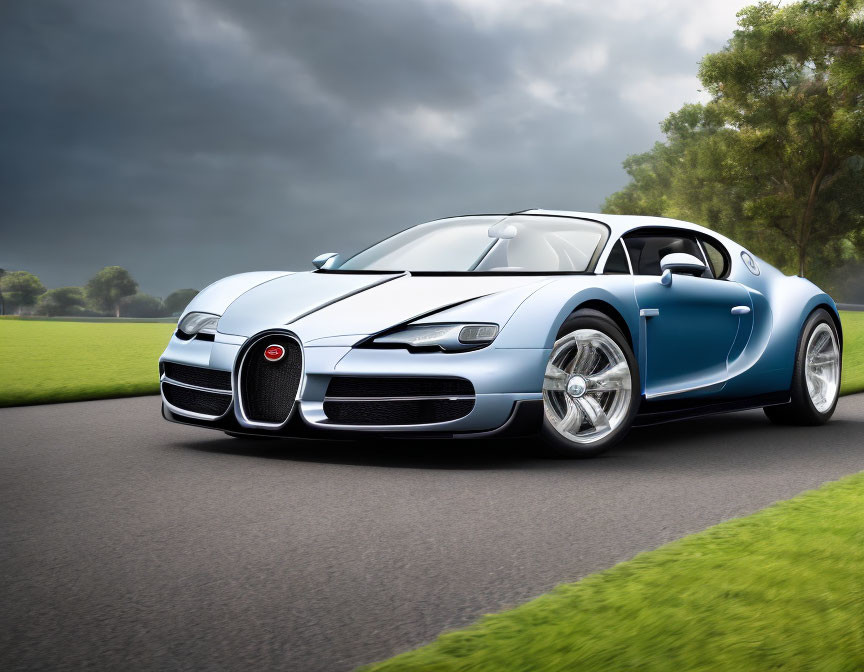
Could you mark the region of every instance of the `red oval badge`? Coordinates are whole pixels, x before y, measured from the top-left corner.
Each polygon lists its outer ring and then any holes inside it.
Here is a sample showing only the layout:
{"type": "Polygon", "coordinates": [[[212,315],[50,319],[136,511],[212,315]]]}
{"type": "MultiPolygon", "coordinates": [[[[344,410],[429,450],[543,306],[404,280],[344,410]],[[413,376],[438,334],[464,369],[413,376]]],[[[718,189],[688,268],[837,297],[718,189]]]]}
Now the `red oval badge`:
{"type": "Polygon", "coordinates": [[[267,347],[264,351],[264,356],[268,361],[275,362],[281,360],[285,354],[285,349],[282,345],[272,344],[267,347]]]}

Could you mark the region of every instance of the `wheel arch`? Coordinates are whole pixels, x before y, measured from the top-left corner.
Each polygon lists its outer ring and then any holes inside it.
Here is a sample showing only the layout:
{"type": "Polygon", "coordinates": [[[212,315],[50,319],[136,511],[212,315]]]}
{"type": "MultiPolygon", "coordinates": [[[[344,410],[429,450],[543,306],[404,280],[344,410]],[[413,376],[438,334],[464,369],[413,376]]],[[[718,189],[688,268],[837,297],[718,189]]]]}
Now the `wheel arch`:
{"type": "Polygon", "coordinates": [[[590,299],[577,305],[565,319],[564,321],[580,310],[585,309],[589,309],[594,310],[603,314],[610,318],[619,328],[622,332],[627,340],[630,347],[635,353],[633,336],[631,333],[630,327],[620,312],[608,302],[598,299],[590,299]]]}
{"type": "Polygon", "coordinates": [[[839,346],[841,353],[841,358],[842,360],[843,335],[842,324],[836,307],[826,302],[822,302],[813,307],[813,308],[805,317],[801,325],[802,330],[804,325],[814,312],[819,309],[824,309],[830,316],[833,322],[838,335],[839,346]]]}

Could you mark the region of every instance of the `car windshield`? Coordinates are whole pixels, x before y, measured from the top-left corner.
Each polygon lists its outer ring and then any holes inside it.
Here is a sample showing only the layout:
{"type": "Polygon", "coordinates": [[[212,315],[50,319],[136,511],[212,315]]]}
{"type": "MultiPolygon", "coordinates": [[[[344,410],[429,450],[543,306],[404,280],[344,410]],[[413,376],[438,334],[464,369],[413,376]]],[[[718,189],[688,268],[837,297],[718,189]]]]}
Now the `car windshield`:
{"type": "Polygon", "coordinates": [[[337,266],[335,270],[356,271],[467,272],[584,272],[588,269],[598,250],[608,237],[608,229],[599,223],[575,218],[521,215],[503,217],[499,215],[455,218],[435,221],[413,227],[395,235],[359,253],[337,266]]]}

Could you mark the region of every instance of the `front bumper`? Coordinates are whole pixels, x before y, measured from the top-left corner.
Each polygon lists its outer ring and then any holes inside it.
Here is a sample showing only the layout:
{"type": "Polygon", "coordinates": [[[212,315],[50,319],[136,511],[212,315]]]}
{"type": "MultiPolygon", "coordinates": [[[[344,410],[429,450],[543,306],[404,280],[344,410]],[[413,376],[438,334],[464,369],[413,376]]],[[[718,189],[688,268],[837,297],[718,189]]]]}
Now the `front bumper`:
{"type": "MultiPolygon", "coordinates": [[[[358,431],[354,428],[332,429],[326,426],[312,426],[304,421],[296,406],[288,421],[278,430],[266,430],[259,428],[251,428],[240,425],[233,413],[228,413],[221,418],[214,420],[205,420],[174,412],[163,401],[162,410],[163,419],[176,423],[207,428],[242,435],[327,440],[363,439],[371,437],[368,431],[358,431]]],[[[443,430],[401,431],[395,426],[381,427],[374,435],[392,438],[480,438],[525,436],[535,434],[541,426],[543,414],[542,400],[526,400],[515,402],[507,419],[500,427],[486,431],[464,431],[460,432],[443,430]]]]}
{"type": "MultiPolygon", "coordinates": [[[[549,349],[499,349],[492,346],[466,353],[412,353],[402,350],[355,349],[347,346],[318,346],[314,344],[303,347],[304,368],[297,399],[288,421],[278,428],[262,428],[246,421],[236,407],[236,395],[231,393],[231,403],[223,414],[215,417],[188,411],[169,404],[163,391],[163,415],[167,420],[238,433],[286,436],[341,436],[369,434],[458,436],[475,435],[502,430],[518,433],[536,428],[542,415],[541,386],[549,349]],[[334,423],[323,411],[327,387],[334,376],[373,377],[456,377],[468,379],[475,389],[474,407],[465,416],[444,422],[403,425],[355,425],[334,423]]],[[[231,372],[246,338],[217,334],[214,342],[172,338],[160,361],[231,372]]]]}

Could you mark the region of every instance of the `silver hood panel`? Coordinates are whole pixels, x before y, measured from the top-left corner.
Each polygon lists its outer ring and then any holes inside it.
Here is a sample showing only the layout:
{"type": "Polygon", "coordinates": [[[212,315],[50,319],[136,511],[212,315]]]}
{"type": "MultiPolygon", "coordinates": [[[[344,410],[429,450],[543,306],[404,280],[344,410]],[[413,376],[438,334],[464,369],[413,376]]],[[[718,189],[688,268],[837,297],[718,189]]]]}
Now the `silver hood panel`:
{"type": "Polygon", "coordinates": [[[219,321],[218,329],[220,333],[249,336],[265,329],[287,325],[309,313],[341,299],[373,286],[390,281],[399,276],[392,274],[335,274],[304,272],[276,278],[263,283],[242,294],[227,307],[219,321]]]}
{"type": "MultiPolygon", "coordinates": [[[[419,276],[385,274],[351,274],[306,272],[273,279],[244,293],[228,306],[219,322],[218,332],[248,337],[265,329],[288,326],[306,343],[320,339],[349,335],[365,336],[459,303],[494,294],[505,293],[512,294],[512,302],[503,297],[495,302],[494,320],[506,320],[526,297],[548,282],[550,278],[531,276],[419,276]]],[[[490,320],[494,318],[477,315],[475,320],[490,320]]]]}

